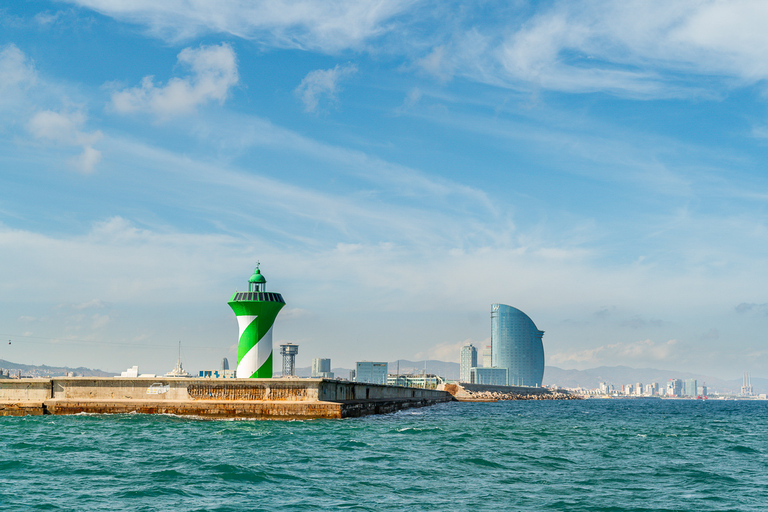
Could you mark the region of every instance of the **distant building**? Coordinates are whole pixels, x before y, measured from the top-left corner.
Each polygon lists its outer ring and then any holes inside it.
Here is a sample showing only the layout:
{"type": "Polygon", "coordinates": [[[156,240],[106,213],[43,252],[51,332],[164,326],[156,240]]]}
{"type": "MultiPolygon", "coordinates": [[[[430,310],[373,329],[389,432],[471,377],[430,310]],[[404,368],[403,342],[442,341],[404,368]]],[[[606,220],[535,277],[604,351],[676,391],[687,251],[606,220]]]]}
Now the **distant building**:
{"type": "Polygon", "coordinates": [[[221,365],[221,370],[229,370],[229,363],[227,358],[225,356],[222,360],[221,365]]]}
{"type": "Polygon", "coordinates": [[[223,369],[221,370],[200,370],[198,376],[200,378],[213,378],[217,379],[230,378],[236,378],[236,370],[223,369]]]}
{"type": "Polygon", "coordinates": [[[502,304],[491,304],[491,327],[492,367],[507,369],[507,380],[506,385],[539,387],[542,385],[544,369],[544,355],[542,339],[544,332],[538,329],[530,318],[523,312],[513,307],[502,304]]]}
{"type": "Polygon", "coordinates": [[[134,378],[138,377],[139,371],[138,366],[132,366],[125,371],[121,373],[120,377],[134,378]]]}
{"type": "Polygon", "coordinates": [[[697,397],[697,379],[687,379],[684,381],[683,392],[683,396],[690,397],[697,397]]]}
{"type": "Polygon", "coordinates": [[[377,384],[386,384],[388,371],[388,364],[385,362],[379,362],[364,361],[356,363],[355,378],[355,382],[361,382],[377,384]]]}
{"type": "Polygon", "coordinates": [[[678,396],[676,397],[682,396],[682,381],[679,379],[670,379],[667,385],[667,395],[670,396],[678,396]]]}
{"type": "Polygon", "coordinates": [[[439,376],[433,374],[421,375],[408,375],[388,374],[386,384],[391,385],[398,386],[422,388],[431,389],[435,389],[439,384],[443,382],[439,376]]]}
{"type": "Polygon", "coordinates": [[[491,385],[506,386],[508,381],[508,372],[507,368],[489,367],[476,367],[471,369],[471,382],[475,384],[491,385]]]}
{"type": "Polygon", "coordinates": [[[492,346],[491,344],[487,344],[484,349],[483,352],[483,362],[482,366],[485,367],[491,367],[492,365],[492,346]]]}
{"type": "Polygon", "coordinates": [[[313,358],[311,377],[316,378],[320,378],[333,379],[335,374],[331,371],[331,360],[328,358],[313,358]]]}
{"type": "Polygon", "coordinates": [[[746,373],[746,371],[743,375],[743,381],[740,393],[743,396],[753,396],[754,392],[753,388],[751,384],[751,373],[746,373]]]}
{"type": "Polygon", "coordinates": [[[472,344],[468,344],[461,347],[460,358],[460,382],[471,383],[471,368],[477,367],[477,349],[472,344]]]}

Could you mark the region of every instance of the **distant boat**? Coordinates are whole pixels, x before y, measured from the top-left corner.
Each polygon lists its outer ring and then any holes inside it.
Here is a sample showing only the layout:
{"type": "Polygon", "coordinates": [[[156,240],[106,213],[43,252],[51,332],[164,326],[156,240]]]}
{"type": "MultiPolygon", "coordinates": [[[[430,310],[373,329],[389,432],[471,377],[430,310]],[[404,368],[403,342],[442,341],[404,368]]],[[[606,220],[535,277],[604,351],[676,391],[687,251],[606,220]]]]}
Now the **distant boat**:
{"type": "Polygon", "coordinates": [[[184,370],[181,361],[181,343],[179,340],[179,354],[178,359],[176,365],[173,370],[165,374],[165,377],[174,378],[178,378],[191,377],[193,376],[184,370]]]}

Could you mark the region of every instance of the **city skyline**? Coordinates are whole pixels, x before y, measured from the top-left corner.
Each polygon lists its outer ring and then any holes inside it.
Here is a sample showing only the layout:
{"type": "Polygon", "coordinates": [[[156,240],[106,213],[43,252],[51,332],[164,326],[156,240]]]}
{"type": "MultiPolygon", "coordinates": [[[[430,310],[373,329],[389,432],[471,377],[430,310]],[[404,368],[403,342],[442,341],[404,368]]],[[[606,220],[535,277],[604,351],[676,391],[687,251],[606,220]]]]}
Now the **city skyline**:
{"type": "Polygon", "coordinates": [[[546,364],[568,369],[621,365],[673,368],[731,379],[749,371],[758,378],[768,365],[764,336],[768,319],[768,279],[762,269],[768,242],[767,108],[765,93],[768,7],[749,2],[489,2],[478,6],[452,2],[219,2],[214,12],[203,3],[87,0],[34,1],[6,4],[0,11],[0,331],[5,340],[0,357],[9,361],[121,371],[134,365],[158,375],[172,368],[180,339],[186,367],[215,368],[223,356],[235,362],[239,329],[226,302],[258,263],[287,304],[275,321],[275,344],[300,344],[299,367],[323,356],[346,368],[358,360],[435,359],[458,362],[462,345],[487,346],[490,335],[488,306],[500,302],[525,311],[544,332],[546,364]]]}

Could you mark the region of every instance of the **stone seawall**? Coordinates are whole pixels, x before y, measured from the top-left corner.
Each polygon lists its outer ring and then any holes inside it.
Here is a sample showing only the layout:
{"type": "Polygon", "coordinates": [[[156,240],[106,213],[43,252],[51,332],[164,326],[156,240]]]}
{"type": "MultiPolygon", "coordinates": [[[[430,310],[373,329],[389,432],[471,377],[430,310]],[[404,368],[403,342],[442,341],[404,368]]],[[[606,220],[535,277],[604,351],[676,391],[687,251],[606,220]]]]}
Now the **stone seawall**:
{"type": "Polygon", "coordinates": [[[576,397],[562,390],[554,391],[546,388],[536,387],[514,386],[499,386],[478,384],[462,383],[453,383],[444,385],[444,389],[452,395],[459,401],[474,402],[494,402],[500,400],[535,400],[554,399],[558,400],[573,399],[576,397]]]}
{"type": "Polygon", "coordinates": [[[34,414],[118,413],[174,414],[218,418],[266,418],[278,419],[301,418],[340,418],[392,412],[413,407],[421,407],[454,400],[450,394],[443,391],[318,379],[210,379],[188,378],[63,378],[0,380],[0,416],[12,416],[34,414]]]}

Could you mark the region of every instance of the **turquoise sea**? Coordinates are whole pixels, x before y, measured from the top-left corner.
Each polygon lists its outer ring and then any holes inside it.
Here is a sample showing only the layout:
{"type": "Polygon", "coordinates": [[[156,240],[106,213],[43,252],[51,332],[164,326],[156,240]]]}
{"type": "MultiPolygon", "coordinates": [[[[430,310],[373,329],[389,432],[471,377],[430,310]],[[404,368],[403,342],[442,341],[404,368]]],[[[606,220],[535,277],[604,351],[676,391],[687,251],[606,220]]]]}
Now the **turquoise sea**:
{"type": "Polygon", "coordinates": [[[331,421],[225,421],[138,415],[91,415],[0,418],[0,510],[272,511],[279,510],[420,510],[439,511],[490,510],[533,511],[768,511],[768,401],[587,400],[583,401],[520,401],[489,403],[453,403],[381,416],[331,421]]]}

